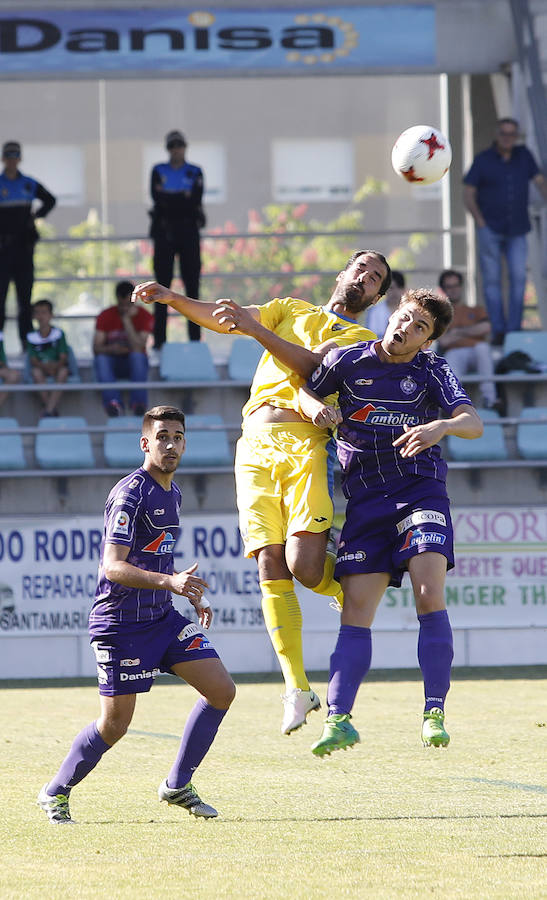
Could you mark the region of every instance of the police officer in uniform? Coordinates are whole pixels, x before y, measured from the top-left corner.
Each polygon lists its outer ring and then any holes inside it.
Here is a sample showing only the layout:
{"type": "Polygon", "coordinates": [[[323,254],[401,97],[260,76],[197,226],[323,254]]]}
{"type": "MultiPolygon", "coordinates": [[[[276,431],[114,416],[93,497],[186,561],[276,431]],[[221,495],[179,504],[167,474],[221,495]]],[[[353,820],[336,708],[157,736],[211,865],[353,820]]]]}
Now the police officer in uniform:
{"type": "Polygon", "coordinates": [[[25,348],[27,334],[34,329],[31,309],[31,298],[34,279],[34,248],[39,236],[35,226],[35,219],[44,217],[55,207],[56,199],[36,180],[21,173],[18,169],[21,158],[21,144],[16,141],[7,141],[2,148],[3,171],[0,175],[0,332],[4,329],[6,299],[10,282],[15,284],[18,308],[18,330],[23,352],[25,348]],[[41,205],[34,212],[33,201],[40,201],[41,205]]]}
{"type": "MultiPolygon", "coordinates": [[[[205,226],[206,221],[202,206],[203,184],[203,173],[199,167],[186,162],[186,140],[180,131],[174,130],[167,134],[165,142],[169,155],[169,162],[155,165],[151,174],[151,193],[154,203],[151,213],[152,221],[150,235],[154,242],[154,273],[157,282],[169,288],[173,278],[175,256],[179,257],[180,271],[186,295],[198,300],[201,263],[199,229],[205,226]]],[[[167,306],[163,304],[155,304],[154,325],[154,348],[159,350],[166,341],[167,306]]],[[[200,326],[188,321],[189,340],[200,340],[200,326]]]]}

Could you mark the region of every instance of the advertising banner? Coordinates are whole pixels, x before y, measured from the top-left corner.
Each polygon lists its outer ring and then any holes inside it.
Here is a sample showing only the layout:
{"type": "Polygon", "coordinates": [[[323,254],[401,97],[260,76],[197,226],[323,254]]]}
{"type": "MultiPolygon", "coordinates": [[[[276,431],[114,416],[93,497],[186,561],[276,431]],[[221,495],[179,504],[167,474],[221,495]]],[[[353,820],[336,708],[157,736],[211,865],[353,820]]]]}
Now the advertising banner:
{"type": "Polygon", "coordinates": [[[369,71],[408,71],[414,68],[422,70],[436,66],[436,30],[434,5],[412,4],[344,7],[340,6],[294,9],[237,9],[206,7],[194,9],[140,9],[137,3],[132,10],[76,9],[69,11],[49,9],[18,9],[0,16],[0,77],[36,77],[69,73],[86,77],[208,74],[213,75],[343,73],[369,71]]]}
{"type": "MultiPolygon", "coordinates": [[[[547,507],[497,508],[457,508],[453,510],[456,540],[456,568],[447,575],[445,597],[454,628],[547,627],[547,507]]],[[[5,636],[86,634],[88,614],[95,590],[102,526],[101,516],[86,516],[70,518],[0,518],[0,635],[5,636]]],[[[181,571],[197,560],[200,574],[210,585],[207,595],[215,612],[215,632],[253,632],[264,629],[255,559],[245,559],[235,514],[184,516],[182,534],[175,548],[175,567],[181,571]]],[[[410,582],[406,574],[401,589],[388,589],[376,616],[376,628],[396,631],[417,626],[410,582]]],[[[304,629],[314,631],[336,631],[339,617],[329,608],[328,600],[298,587],[304,615],[304,629]]],[[[180,611],[191,617],[192,611],[183,598],[173,598],[180,611]]]]}

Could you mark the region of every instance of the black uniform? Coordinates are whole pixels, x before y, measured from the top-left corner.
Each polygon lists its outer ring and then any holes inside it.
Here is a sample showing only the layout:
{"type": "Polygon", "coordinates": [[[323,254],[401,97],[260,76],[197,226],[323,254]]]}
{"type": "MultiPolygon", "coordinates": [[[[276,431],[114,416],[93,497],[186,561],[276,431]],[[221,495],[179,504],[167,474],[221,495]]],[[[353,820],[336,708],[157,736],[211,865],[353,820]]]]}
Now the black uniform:
{"type": "MultiPolygon", "coordinates": [[[[154,270],[156,281],[165,286],[170,287],[174,272],[175,255],[179,257],[180,272],[186,295],[194,299],[199,299],[199,284],[201,268],[200,241],[199,229],[205,225],[205,218],[202,207],[203,183],[203,173],[199,167],[186,163],[176,169],[169,163],[162,163],[153,167],[151,175],[151,192],[154,203],[150,236],[154,239],[154,270]]],[[[154,347],[159,348],[166,342],[167,305],[155,303],[154,347]]],[[[200,326],[188,321],[189,340],[200,340],[200,326]]]]}
{"type": "Polygon", "coordinates": [[[18,330],[23,350],[25,347],[26,335],[33,330],[31,307],[31,300],[34,277],[34,249],[38,236],[33,219],[45,217],[55,205],[57,199],[37,181],[18,172],[15,179],[8,178],[4,172],[0,176],[0,332],[4,328],[6,299],[10,282],[15,284],[18,308],[18,330]],[[41,205],[33,215],[33,200],[41,200],[41,205]]]}

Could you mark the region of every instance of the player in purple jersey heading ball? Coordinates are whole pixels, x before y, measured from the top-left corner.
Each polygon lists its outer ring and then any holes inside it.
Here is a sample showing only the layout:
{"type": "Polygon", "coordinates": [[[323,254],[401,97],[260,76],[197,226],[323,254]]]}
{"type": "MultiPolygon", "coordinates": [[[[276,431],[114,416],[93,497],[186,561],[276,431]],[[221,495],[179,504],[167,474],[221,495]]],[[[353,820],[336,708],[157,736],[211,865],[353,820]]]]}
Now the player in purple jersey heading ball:
{"type": "Polygon", "coordinates": [[[187,721],[175,763],[158,790],[159,799],[184,808],[196,817],[217,817],[217,810],[200,800],[190,779],[210,748],[220,724],[235,695],[234,683],[204,631],[212,622],[212,610],[202,594],[209,585],[196,574],[197,563],[181,573],[174,572],[173,551],[179,532],[180,490],[171,482],[185,448],[185,420],[183,412],[172,406],[158,406],[144,414],[140,444],[144,454],[143,465],[115,485],[107,499],[96,594],[89,620],[90,637],[96,657],[100,699],[100,716],[77,735],[68,754],[55,776],[42,788],[37,801],[53,824],[70,824],[69,791],[87,776],[103,756],[127,731],[133,716],[137,694],[148,692],[160,671],[174,673],[201,693],[187,721]],[[181,615],[172,604],[171,593],[184,596],[197,610],[200,626],[181,615]]]}
{"type": "Polygon", "coordinates": [[[345,596],[338,639],[331,661],[327,700],[329,712],[321,738],[312,746],[312,752],[320,757],[359,742],[359,734],[349,721],[357,691],[371,664],[371,625],[382,596],[389,585],[400,586],[404,570],[409,571],[419,623],[418,658],[424,680],[425,704],[421,738],[426,746],[447,746],[450,739],[444,727],[444,703],[449,687],[453,649],[452,632],[444,601],[444,584],[447,568],[453,568],[453,534],[446,488],[446,467],[437,444],[447,433],[471,440],[482,435],[483,424],[466,394],[444,359],[427,349],[447,329],[452,317],[451,301],[426,290],[407,291],[390,318],[384,338],[330,351],[299,393],[302,410],[318,427],[338,425],[337,450],[342,469],[342,488],[348,501],[345,522],[340,538],[336,569],[345,596]],[[325,404],[321,398],[337,393],[339,406],[325,404]],[[438,419],[439,407],[448,418],[438,419]]]}

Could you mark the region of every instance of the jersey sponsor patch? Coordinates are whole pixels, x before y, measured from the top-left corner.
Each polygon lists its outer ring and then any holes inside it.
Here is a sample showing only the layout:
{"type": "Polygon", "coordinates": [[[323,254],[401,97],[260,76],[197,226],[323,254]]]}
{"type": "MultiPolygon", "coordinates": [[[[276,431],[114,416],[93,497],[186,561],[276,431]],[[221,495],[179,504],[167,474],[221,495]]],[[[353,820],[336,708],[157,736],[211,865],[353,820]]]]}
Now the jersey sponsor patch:
{"type": "Polygon", "coordinates": [[[205,635],[201,634],[195,637],[191,642],[185,649],[185,651],[196,650],[201,650],[210,649],[212,645],[208,638],[205,635]]]}
{"type": "Polygon", "coordinates": [[[140,658],[133,659],[127,658],[128,659],[124,659],[120,660],[120,666],[123,667],[134,667],[140,665],[140,658]]]}
{"type": "Polygon", "coordinates": [[[198,634],[202,634],[201,630],[195,623],[190,623],[184,627],[182,631],[177,635],[179,641],[183,641],[189,638],[193,635],[198,634]]]}
{"type": "Polygon", "coordinates": [[[396,526],[399,536],[410,527],[426,523],[432,523],[446,527],[446,518],[444,514],[438,511],[432,510],[418,510],[401,520],[396,526]]]}
{"type": "Polygon", "coordinates": [[[130,518],[128,513],[124,510],[120,510],[116,515],[114,521],[113,532],[117,534],[124,535],[128,535],[130,518]]]}
{"type": "Polygon", "coordinates": [[[358,561],[363,562],[366,558],[366,552],[363,550],[359,550],[354,552],[347,552],[341,555],[337,555],[337,562],[352,561],[358,561]]]}
{"type": "Polygon", "coordinates": [[[356,411],[348,418],[351,420],[357,421],[367,424],[378,426],[394,427],[401,426],[405,424],[411,426],[420,424],[420,417],[416,415],[396,410],[389,410],[385,407],[377,406],[369,402],[367,405],[356,411]]]}
{"type": "Polygon", "coordinates": [[[120,672],[120,681],[129,681],[146,680],[151,678],[154,679],[160,674],[160,668],[154,668],[150,670],[141,670],[141,672],[134,673],[120,672]]]}
{"type": "Polygon", "coordinates": [[[373,379],[371,378],[369,379],[356,379],[355,384],[359,386],[369,386],[373,384],[373,379]]]}
{"type": "Polygon", "coordinates": [[[151,542],[142,548],[142,552],[149,552],[160,555],[172,553],[175,545],[175,539],[170,532],[162,531],[160,535],[151,542]]]}
{"type": "Polygon", "coordinates": [[[413,531],[409,531],[401,549],[403,551],[422,544],[444,545],[446,541],[446,535],[436,532],[424,532],[419,529],[413,531]]]}

